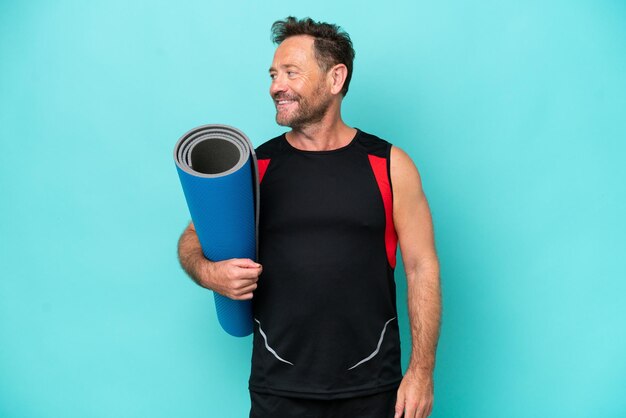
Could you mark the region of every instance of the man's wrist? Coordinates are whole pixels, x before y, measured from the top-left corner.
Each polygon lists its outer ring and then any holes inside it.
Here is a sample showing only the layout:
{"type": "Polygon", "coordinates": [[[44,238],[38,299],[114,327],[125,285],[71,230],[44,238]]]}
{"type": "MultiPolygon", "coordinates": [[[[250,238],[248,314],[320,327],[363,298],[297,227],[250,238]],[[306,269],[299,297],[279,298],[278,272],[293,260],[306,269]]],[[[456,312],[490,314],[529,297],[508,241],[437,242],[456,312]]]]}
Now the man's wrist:
{"type": "Polygon", "coordinates": [[[202,253],[198,260],[197,265],[197,280],[200,285],[208,289],[213,290],[212,281],[213,276],[214,278],[215,267],[215,263],[205,258],[202,253]]]}
{"type": "Polygon", "coordinates": [[[413,363],[409,363],[407,370],[415,374],[421,375],[424,376],[433,376],[434,366],[430,364],[413,363]]]}

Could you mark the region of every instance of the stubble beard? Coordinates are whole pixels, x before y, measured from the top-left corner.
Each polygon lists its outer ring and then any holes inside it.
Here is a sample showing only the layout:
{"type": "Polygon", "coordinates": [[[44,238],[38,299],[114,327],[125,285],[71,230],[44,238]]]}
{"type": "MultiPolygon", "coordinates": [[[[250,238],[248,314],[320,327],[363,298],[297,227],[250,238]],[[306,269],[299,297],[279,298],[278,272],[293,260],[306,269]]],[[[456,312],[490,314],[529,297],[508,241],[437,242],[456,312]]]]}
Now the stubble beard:
{"type": "Polygon", "coordinates": [[[324,91],[324,87],[321,83],[316,89],[310,97],[314,100],[309,100],[299,95],[288,98],[296,101],[298,106],[295,112],[291,114],[282,116],[277,110],[276,117],[276,122],[282,126],[288,126],[295,130],[299,130],[319,122],[324,118],[330,106],[331,101],[331,97],[328,93],[324,91]]]}

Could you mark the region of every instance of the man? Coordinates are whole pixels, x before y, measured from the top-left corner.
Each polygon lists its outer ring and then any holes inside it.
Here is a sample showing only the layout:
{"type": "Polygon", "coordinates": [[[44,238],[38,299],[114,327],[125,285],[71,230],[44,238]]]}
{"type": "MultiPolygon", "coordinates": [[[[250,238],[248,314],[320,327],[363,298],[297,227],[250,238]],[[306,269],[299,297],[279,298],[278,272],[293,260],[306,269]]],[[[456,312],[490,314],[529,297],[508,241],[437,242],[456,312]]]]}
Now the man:
{"type": "Polygon", "coordinates": [[[435,250],[431,216],[418,171],[406,153],[382,139],[346,125],[341,118],[341,105],[351,80],[354,52],[349,35],[335,25],[290,17],[272,25],[273,40],[278,44],[269,73],[277,123],[292,129],[257,148],[261,186],[261,208],[259,226],[259,264],[245,258],[214,262],[204,258],[192,223],[178,242],[181,264],[197,284],[239,301],[252,298],[255,325],[250,390],[252,407],[249,417],[373,417],[427,417],[433,405],[433,374],[440,316],[439,266],[435,250]],[[400,366],[400,353],[394,275],[397,242],[399,243],[406,271],[412,342],[411,362],[403,377],[400,366]]]}

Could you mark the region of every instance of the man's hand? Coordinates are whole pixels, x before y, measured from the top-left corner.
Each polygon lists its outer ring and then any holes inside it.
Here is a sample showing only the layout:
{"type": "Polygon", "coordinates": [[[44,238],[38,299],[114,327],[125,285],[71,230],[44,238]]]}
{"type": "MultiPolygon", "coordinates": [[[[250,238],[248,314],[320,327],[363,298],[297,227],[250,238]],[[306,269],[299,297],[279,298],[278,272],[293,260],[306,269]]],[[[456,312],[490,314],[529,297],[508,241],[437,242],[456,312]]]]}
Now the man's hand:
{"type": "Polygon", "coordinates": [[[179,239],[178,248],[179,259],[182,267],[195,282],[201,286],[212,290],[226,297],[236,300],[247,300],[253,298],[253,292],[257,287],[258,278],[262,270],[261,265],[250,259],[230,259],[217,262],[211,261],[204,257],[193,223],[190,223],[179,239]]]}
{"type": "Polygon", "coordinates": [[[206,277],[203,281],[208,287],[222,295],[235,300],[250,300],[253,296],[253,292],[257,287],[258,278],[261,273],[262,269],[261,265],[249,259],[231,259],[207,264],[207,272],[206,277]]]}
{"type": "Polygon", "coordinates": [[[402,381],[398,390],[394,418],[425,418],[429,416],[432,410],[434,398],[432,373],[415,369],[409,368],[406,373],[402,381]]]}

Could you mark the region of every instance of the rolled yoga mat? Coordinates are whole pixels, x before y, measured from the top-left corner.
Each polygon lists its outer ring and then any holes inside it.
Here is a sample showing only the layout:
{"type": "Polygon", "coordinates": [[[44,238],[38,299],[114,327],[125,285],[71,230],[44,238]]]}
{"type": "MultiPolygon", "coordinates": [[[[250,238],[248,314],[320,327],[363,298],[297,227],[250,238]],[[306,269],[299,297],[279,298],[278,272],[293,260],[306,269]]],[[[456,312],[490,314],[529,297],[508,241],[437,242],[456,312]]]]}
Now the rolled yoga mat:
{"type": "MultiPolygon", "coordinates": [[[[256,159],[253,146],[245,134],[233,127],[222,125],[204,125],[191,130],[180,138],[174,149],[174,157],[185,198],[205,257],[213,261],[218,261],[234,258],[248,258],[256,260],[257,225],[258,215],[258,175],[256,159]]],[[[220,324],[227,333],[240,337],[248,335],[253,332],[252,301],[236,301],[214,292],[217,315],[220,324]]]]}

